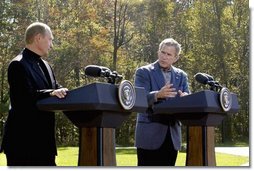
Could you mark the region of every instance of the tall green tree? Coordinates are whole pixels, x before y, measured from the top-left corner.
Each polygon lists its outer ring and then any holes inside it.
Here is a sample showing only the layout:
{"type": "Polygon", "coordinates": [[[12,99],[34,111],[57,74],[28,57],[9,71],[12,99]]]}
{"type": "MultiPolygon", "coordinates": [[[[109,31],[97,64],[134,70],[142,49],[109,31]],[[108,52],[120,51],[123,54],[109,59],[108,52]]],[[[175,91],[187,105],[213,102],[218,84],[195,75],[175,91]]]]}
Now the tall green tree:
{"type": "MultiPolygon", "coordinates": [[[[216,142],[235,142],[249,139],[249,50],[249,27],[249,12],[247,0],[164,0],[89,0],[21,0],[17,1],[11,0],[0,1],[0,123],[0,133],[2,129],[2,124],[6,118],[9,104],[8,95],[7,70],[8,64],[24,47],[24,33],[27,26],[35,21],[45,22],[51,27],[54,37],[54,46],[47,60],[52,65],[59,83],[71,89],[88,84],[95,81],[106,81],[102,78],[97,79],[84,76],[83,68],[90,64],[102,65],[118,71],[126,79],[133,81],[136,68],[156,60],[159,42],[168,37],[174,37],[182,46],[181,58],[175,65],[185,70],[189,76],[190,90],[194,92],[210,88],[196,82],[193,76],[198,72],[205,72],[211,75],[224,86],[228,87],[231,91],[237,94],[240,106],[239,112],[226,118],[223,124],[216,128],[216,142]]],[[[78,143],[78,129],[61,113],[57,113],[57,141],[59,145],[74,145],[78,143]]],[[[133,145],[136,117],[134,112],[116,132],[117,144],[133,145]]]]}

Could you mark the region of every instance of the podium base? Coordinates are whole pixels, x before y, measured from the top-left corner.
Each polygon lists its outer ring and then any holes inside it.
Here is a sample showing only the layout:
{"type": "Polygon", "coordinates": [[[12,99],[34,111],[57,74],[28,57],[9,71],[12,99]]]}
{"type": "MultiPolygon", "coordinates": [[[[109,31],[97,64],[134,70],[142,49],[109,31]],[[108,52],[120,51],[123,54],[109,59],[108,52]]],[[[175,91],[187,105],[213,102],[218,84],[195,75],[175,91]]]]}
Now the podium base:
{"type": "Polygon", "coordinates": [[[115,129],[111,128],[80,128],[80,137],[79,152],[79,156],[78,165],[81,166],[116,166],[116,162],[115,143],[115,129]]]}
{"type": "Polygon", "coordinates": [[[188,126],[187,129],[187,149],[186,162],[186,166],[216,166],[215,152],[214,139],[214,127],[200,126],[188,126]]]}

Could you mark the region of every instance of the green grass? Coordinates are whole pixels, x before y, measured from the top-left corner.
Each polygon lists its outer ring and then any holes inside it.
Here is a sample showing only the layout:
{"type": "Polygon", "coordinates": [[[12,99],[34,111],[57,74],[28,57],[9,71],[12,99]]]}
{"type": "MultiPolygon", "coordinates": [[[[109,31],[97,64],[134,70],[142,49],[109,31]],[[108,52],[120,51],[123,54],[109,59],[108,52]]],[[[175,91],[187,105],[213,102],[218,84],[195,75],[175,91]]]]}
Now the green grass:
{"type": "MultiPolygon", "coordinates": [[[[78,156],[78,147],[59,147],[58,150],[58,155],[56,159],[57,166],[77,166],[78,156]]],[[[117,148],[116,153],[117,166],[137,166],[137,162],[136,151],[135,149],[118,149],[117,148]]],[[[217,166],[239,166],[249,161],[249,157],[247,157],[232,155],[220,153],[216,153],[216,158],[217,166]]],[[[185,166],[185,162],[186,154],[187,153],[179,152],[178,157],[176,162],[176,166],[185,166]]],[[[4,153],[0,153],[0,166],[6,166],[6,161],[4,153]]]]}
{"type": "MultiPolygon", "coordinates": [[[[239,166],[248,162],[249,161],[249,157],[238,156],[220,153],[216,153],[216,160],[217,166],[239,166]]],[[[137,166],[137,162],[136,151],[135,149],[118,149],[116,150],[117,156],[116,155],[117,162],[117,166],[137,166]]],[[[176,166],[185,166],[186,157],[186,153],[180,152],[179,151],[178,156],[176,163],[176,166]]]]}

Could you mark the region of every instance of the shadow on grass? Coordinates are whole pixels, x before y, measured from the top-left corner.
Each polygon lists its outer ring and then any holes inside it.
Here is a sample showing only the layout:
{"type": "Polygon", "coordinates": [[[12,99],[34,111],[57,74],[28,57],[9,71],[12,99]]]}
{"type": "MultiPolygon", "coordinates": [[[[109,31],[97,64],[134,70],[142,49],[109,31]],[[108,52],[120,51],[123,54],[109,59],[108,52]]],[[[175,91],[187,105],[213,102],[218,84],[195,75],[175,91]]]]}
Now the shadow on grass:
{"type": "Polygon", "coordinates": [[[116,153],[119,155],[132,154],[136,154],[136,149],[116,149],[116,153]]]}
{"type": "Polygon", "coordinates": [[[60,147],[56,150],[60,151],[64,151],[68,150],[68,147],[60,147]]]}
{"type": "Polygon", "coordinates": [[[68,151],[72,150],[70,151],[74,150],[78,150],[79,147],[66,147],[62,146],[64,147],[57,147],[57,150],[60,151],[67,151],[70,150],[68,151]]]}

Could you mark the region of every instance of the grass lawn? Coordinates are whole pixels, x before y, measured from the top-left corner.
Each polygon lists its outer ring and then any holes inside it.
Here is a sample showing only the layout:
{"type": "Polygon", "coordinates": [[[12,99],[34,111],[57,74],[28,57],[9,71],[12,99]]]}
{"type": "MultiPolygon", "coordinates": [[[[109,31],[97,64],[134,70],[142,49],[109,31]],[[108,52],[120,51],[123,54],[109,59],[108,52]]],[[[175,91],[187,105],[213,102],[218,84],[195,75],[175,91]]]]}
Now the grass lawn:
{"type": "MultiPolygon", "coordinates": [[[[58,150],[58,155],[56,159],[57,166],[77,166],[78,156],[78,147],[59,147],[58,150]]],[[[137,166],[137,164],[136,149],[118,149],[117,148],[116,153],[117,166],[137,166]]],[[[246,157],[233,155],[218,153],[216,153],[216,158],[217,166],[239,166],[249,161],[249,157],[246,157]]],[[[186,153],[179,152],[176,164],[176,166],[185,166],[185,163],[186,153]]],[[[6,161],[4,153],[0,153],[0,166],[6,166],[6,161]]]]}

